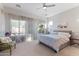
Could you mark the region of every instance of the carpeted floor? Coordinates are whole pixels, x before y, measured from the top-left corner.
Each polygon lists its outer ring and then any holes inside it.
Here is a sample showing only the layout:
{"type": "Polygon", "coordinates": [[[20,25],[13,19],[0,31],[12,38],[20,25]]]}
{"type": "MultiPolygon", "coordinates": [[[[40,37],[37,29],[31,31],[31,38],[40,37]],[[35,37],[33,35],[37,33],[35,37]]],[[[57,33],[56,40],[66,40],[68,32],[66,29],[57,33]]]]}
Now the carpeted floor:
{"type": "MultiPolygon", "coordinates": [[[[69,46],[65,48],[58,53],[56,53],[51,49],[41,44],[37,44],[39,43],[36,41],[30,41],[28,42],[24,42],[17,44],[17,45],[16,49],[13,49],[12,54],[12,56],[58,56],[56,55],[61,56],[79,56],[79,45],[77,45],[69,46]]],[[[8,55],[7,53],[6,55],[8,55]]]]}
{"type": "Polygon", "coordinates": [[[39,43],[36,41],[33,41],[29,42],[25,42],[17,44],[17,48],[14,50],[13,51],[12,55],[15,56],[58,56],[56,55],[61,56],[73,56],[71,55],[75,56],[79,55],[79,45],[77,45],[69,46],[65,48],[58,53],[56,53],[51,49],[41,44],[37,44],[39,43]]]}
{"type": "Polygon", "coordinates": [[[37,44],[39,43],[36,41],[32,41],[30,42],[25,42],[17,44],[17,48],[14,50],[13,51],[12,55],[15,56],[51,56],[55,54],[54,51],[53,51],[45,46],[41,44],[37,44]]]}

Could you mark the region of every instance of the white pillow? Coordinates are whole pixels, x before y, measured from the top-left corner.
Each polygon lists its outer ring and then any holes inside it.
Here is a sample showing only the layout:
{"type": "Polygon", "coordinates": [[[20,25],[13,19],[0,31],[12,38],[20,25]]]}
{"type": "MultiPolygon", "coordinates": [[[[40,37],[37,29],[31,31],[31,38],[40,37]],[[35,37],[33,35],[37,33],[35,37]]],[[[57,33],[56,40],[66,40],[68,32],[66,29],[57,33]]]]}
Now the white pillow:
{"type": "Polygon", "coordinates": [[[58,32],[53,32],[50,34],[57,35],[58,35],[58,32]]]}
{"type": "Polygon", "coordinates": [[[9,43],[13,41],[8,37],[0,37],[0,41],[3,43],[9,43]]]}
{"type": "Polygon", "coordinates": [[[68,33],[60,32],[57,34],[68,37],[68,39],[71,35],[68,33]]]}

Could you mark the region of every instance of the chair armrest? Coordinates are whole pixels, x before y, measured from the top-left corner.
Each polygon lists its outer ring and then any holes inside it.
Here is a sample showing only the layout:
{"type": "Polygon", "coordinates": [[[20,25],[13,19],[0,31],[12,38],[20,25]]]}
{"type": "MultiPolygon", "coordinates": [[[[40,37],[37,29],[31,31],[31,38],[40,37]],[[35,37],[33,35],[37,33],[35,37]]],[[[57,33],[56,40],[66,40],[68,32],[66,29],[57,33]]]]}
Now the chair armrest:
{"type": "Polygon", "coordinates": [[[11,48],[11,45],[7,43],[0,43],[0,49],[1,47],[4,48],[8,48],[6,49],[11,48]]]}
{"type": "Polygon", "coordinates": [[[12,46],[10,44],[6,43],[0,43],[0,51],[3,51],[9,49],[10,53],[11,56],[12,53],[12,49],[11,48],[12,46]]]}
{"type": "Polygon", "coordinates": [[[0,45],[8,44],[7,45],[9,44],[7,43],[0,43],[0,45]]]}

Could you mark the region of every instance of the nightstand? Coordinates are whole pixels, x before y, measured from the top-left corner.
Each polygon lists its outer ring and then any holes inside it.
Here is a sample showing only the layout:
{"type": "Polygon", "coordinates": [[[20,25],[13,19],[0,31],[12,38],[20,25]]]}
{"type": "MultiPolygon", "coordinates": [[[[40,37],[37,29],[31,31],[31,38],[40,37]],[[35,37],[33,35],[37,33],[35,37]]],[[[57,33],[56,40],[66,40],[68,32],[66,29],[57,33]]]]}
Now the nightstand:
{"type": "Polygon", "coordinates": [[[79,44],[79,39],[73,39],[73,44],[79,44]]]}
{"type": "Polygon", "coordinates": [[[70,43],[71,45],[75,44],[79,44],[79,39],[77,38],[72,38],[70,39],[70,43]]]}
{"type": "Polygon", "coordinates": [[[75,32],[73,33],[72,33],[70,41],[71,45],[74,44],[79,44],[79,32],[75,32]]]}

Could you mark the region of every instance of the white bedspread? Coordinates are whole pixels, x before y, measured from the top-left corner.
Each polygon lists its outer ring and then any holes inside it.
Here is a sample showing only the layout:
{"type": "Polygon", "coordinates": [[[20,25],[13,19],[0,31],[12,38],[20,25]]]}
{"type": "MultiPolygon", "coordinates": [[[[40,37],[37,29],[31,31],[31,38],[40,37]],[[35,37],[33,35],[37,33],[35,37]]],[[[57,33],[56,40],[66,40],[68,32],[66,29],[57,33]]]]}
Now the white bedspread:
{"type": "Polygon", "coordinates": [[[40,35],[39,38],[39,40],[47,45],[51,46],[51,47],[57,51],[59,51],[60,46],[63,44],[68,42],[69,41],[69,37],[68,37],[64,35],[40,35]]]}

